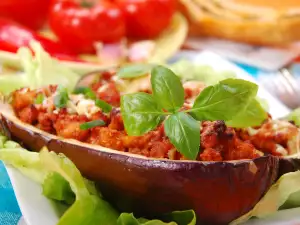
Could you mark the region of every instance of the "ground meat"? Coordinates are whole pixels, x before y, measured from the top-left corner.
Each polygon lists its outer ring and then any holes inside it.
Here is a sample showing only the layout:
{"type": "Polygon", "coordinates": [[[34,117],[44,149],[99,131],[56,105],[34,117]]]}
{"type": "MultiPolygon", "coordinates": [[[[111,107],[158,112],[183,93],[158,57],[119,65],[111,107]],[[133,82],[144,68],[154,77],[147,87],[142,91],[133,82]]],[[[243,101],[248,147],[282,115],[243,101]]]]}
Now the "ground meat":
{"type": "Polygon", "coordinates": [[[56,132],[54,128],[54,124],[56,121],[58,117],[58,115],[53,113],[49,113],[44,111],[40,111],[38,115],[38,125],[37,125],[39,128],[40,129],[50,133],[55,133],[56,135],[56,132]]]}
{"type": "Polygon", "coordinates": [[[260,156],[256,152],[255,148],[249,141],[249,143],[241,141],[233,128],[227,127],[223,121],[215,121],[211,122],[207,121],[202,124],[203,128],[201,132],[201,148],[205,150],[200,155],[201,160],[206,161],[211,161],[227,160],[246,159],[250,159],[260,156]]]}
{"type": "Polygon", "coordinates": [[[124,137],[126,136],[124,132],[116,131],[117,130],[112,130],[107,127],[96,127],[92,129],[91,134],[91,135],[87,141],[88,143],[100,145],[104,147],[110,148],[121,151],[125,151],[126,149],[123,142],[124,137]]]}
{"type": "Polygon", "coordinates": [[[112,105],[117,107],[120,106],[120,93],[116,86],[117,85],[113,82],[108,82],[110,83],[105,84],[105,87],[102,91],[101,88],[97,90],[97,97],[102,100],[112,105]]]}
{"type": "Polygon", "coordinates": [[[216,151],[217,150],[210,148],[208,148],[204,150],[200,155],[200,160],[203,161],[221,161],[223,160],[221,155],[220,152],[216,151]]]}
{"type": "Polygon", "coordinates": [[[116,130],[123,131],[124,129],[124,124],[122,119],[120,110],[114,108],[111,112],[110,115],[111,122],[110,123],[108,127],[111,129],[116,130]]]}
{"type": "Polygon", "coordinates": [[[170,143],[171,142],[167,139],[160,141],[155,141],[151,143],[150,151],[149,156],[155,158],[169,158],[168,152],[175,147],[170,143]]]}
{"type": "Polygon", "coordinates": [[[65,138],[74,139],[81,141],[85,141],[88,138],[89,134],[89,130],[82,130],[80,129],[80,125],[89,121],[87,117],[83,115],[75,115],[63,114],[59,114],[59,115],[55,123],[54,122],[54,127],[56,131],[57,135],[65,138]]]}
{"type": "Polygon", "coordinates": [[[110,118],[103,113],[104,112],[99,111],[91,115],[91,121],[96,120],[102,120],[107,124],[108,124],[110,119],[108,119],[110,118]]]}
{"type": "Polygon", "coordinates": [[[22,109],[30,105],[34,104],[34,101],[36,97],[38,94],[36,91],[32,91],[28,88],[23,88],[14,92],[13,91],[12,98],[13,98],[12,105],[15,111],[18,112],[22,109]]]}
{"type": "Polygon", "coordinates": [[[20,120],[26,123],[32,124],[32,125],[36,124],[38,117],[38,111],[34,105],[30,105],[22,109],[18,112],[18,117],[19,115],[20,120]]]}
{"type": "Polygon", "coordinates": [[[273,155],[282,156],[282,152],[277,152],[277,145],[279,145],[286,150],[287,153],[291,153],[293,149],[289,149],[288,142],[298,135],[299,131],[297,127],[287,121],[283,121],[267,120],[261,127],[257,127],[255,130],[253,129],[249,131],[249,129],[243,129],[238,131],[240,136],[242,140],[246,141],[250,141],[256,148],[265,152],[271,153],[273,155]],[[252,132],[251,136],[249,132],[252,132]]]}
{"type": "MultiPolygon", "coordinates": [[[[53,103],[53,94],[55,93],[57,86],[50,86],[46,88],[33,91],[29,89],[21,89],[13,93],[13,98],[12,105],[19,118],[24,122],[34,125],[40,129],[64,138],[73,139],[117,150],[155,158],[166,158],[176,160],[186,160],[185,156],[178,152],[165,134],[163,123],[159,125],[156,129],[140,136],[128,136],[125,130],[120,110],[114,107],[109,114],[98,111],[89,117],[85,115],[78,115],[78,112],[69,110],[65,108],[61,109],[56,109],[53,103]],[[80,125],[95,120],[103,120],[106,125],[96,127],[86,130],[81,130],[80,125]],[[39,93],[43,93],[47,98],[44,99],[43,104],[34,104],[34,100],[39,93]]],[[[199,154],[196,160],[207,161],[219,161],[228,160],[251,159],[262,156],[263,152],[275,155],[281,155],[287,151],[290,153],[290,149],[296,149],[296,147],[291,147],[291,140],[297,136],[299,131],[297,127],[291,123],[280,121],[275,121],[269,118],[262,126],[251,128],[254,133],[249,129],[236,129],[226,126],[225,121],[203,121],[200,136],[199,154]]],[[[119,106],[120,100],[120,94],[110,76],[107,75],[105,79],[98,82],[99,87],[94,86],[93,89],[101,99],[113,105],[119,106]],[[104,84],[105,88],[101,89],[104,84]]],[[[186,97],[192,98],[194,92],[186,87],[185,89],[186,97]]],[[[186,109],[190,108],[190,104],[186,104],[181,108],[186,109]]],[[[199,86],[196,91],[200,91],[202,86],[199,86]]]]}

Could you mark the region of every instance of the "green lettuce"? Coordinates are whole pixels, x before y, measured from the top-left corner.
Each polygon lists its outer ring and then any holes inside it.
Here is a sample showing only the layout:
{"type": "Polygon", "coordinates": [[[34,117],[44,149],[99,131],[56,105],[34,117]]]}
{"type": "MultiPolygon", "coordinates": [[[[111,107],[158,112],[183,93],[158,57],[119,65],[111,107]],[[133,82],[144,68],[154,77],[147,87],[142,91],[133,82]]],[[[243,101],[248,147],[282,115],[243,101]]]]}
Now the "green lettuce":
{"type": "Polygon", "coordinates": [[[300,207],[300,171],[293,172],[288,173],[280,177],[280,179],[274,184],[271,187],[261,200],[257,203],[253,209],[244,215],[230,223],[230,225],[234,225],[241,224],[253,217],[260,218],[265,218],[271,215],[281,209],[295,207],[300,207]]]}
{"type": "Polygon", "coordinates": [[[296,109],[290,113],[287,117],[287,118],[289,121],[293,121],[297,126],[300,126],[300,108],[298,108],[296,109]]]}
{"type": "Polygon", "coordinates": [[[23,47],[19,49],[18,54],[24,72],[19,74],[9,75],[0,75],[0,92],[4,94],[8,94],[13,91],[20,88],[24,87],[37,88],[48,85],[53,84],[57,84],[58,81],[62,86],[68,88],[71,92],[79,79],[79,75],[67,67],[51,57],[41,46],[38,42],[31,42],[31,48],[33,49],[35,56],[34,56],[29,48],[23,47]]]}
{"type": "Polygon", "coordinates": [[[219,81],[230,78],[236,78],[236,74],[234,72],[230,71],[218,71],[214,70],[211,66],[207,65],[200,65],[187,60],[182,59],[184,60],[179,60],[179,61],[170,65],[169,68],[176,74],[181,78],[184,80],[196,80],[204,82],[207,85],[214,85],[218,83],[219,81]]]}
{"type": "Polygon", "coordinates": [[[192,210],[188,210],[184,211],[176,211],[169,214],[166,214],[162,216],[161,217],[162,220],[148,220],[144,218],[138,218],[140,219],[135,218],[133,214],[131,213],[122,213],[118,219],[118,225],[195,225],[196,223],[196,216],[194,211],[192,210]]]}
{"type": "Polygon", "coordinates": [[[118,224],[127,225],[136,224],[136,220],[140,224],[152,224],[193,225],[197,222],[195,214],[192,210],[180,212],[175,212],[162,216],[159,220],[135,219],[132,214],[122,213],[121,215],[106,201],[102,197],[95,187],[94,183],[82,177],[79,170],[76,167],[68,158],[61,154],[57,154],[53,152],[49,152],[46,148],[37,153],[28,151],[15,142],[9,140],[4,136],[0,134],[0,160],[15,167],[27,176],[42,185],[43,194],[50,199],[64,203],[70,206],[64,211],[57,225],[94,225],[99,224],[120,225],[118,224]]]}

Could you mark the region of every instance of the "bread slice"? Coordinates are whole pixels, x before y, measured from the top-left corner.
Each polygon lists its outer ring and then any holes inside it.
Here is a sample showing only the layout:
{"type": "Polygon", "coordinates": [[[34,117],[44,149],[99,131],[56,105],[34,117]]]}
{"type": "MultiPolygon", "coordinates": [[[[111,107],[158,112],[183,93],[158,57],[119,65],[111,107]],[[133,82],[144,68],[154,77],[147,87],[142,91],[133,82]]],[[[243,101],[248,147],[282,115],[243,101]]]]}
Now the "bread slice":
{"type": "Polygon", "coordinates": [[[300,40],[300,0],[266,0],[262,1],[258,0],[180,0],[182,12],[187,16],[190,22],[190,34],[194,36],[209,36],[229,39],[231,40],[253,44],[264,45],[284,45],[295,41],[300,40]]]}

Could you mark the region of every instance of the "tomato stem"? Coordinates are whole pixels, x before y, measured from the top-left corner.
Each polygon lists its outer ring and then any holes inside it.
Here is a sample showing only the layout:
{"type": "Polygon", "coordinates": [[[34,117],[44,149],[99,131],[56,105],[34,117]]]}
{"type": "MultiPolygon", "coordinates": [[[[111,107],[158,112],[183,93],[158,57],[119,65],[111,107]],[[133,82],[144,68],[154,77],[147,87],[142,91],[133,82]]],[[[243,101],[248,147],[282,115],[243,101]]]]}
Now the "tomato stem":
{"type": "Polygon", "coordinates": [[[94,4],[90,1],[86,0],[84,0],[81,2],[81,6],[85,8],[89,8],[93,7],[94,4]]]}

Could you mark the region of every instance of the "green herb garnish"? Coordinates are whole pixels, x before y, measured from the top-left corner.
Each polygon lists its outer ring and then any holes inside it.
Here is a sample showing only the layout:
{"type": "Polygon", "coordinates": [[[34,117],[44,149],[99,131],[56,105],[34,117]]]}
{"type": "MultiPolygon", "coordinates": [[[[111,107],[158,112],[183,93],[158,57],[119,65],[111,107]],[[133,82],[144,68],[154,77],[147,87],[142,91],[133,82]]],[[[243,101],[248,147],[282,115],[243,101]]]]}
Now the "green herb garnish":
{"type": "Polygon", "coordinates": [[[54,104],[56,108],[62,108],[66,107],[67,103],[69,99],[68,90],[66,88],[62,87],[58,87],[57,93],[54,98],[54,104]]]}
{"type": "Polygon", "coordinates": [[[112,110],[112,106],[104,101],[99,99],[96,99],[95,104],[97,107],[101,108],[103,112],[108,113],[112,110]]]}
{"type": "Polygon", "coordinates": [[[39,93],[35,99],[34,102],[34,104],[42,104],[44,100],[45,96],[44,98],[44,94],[40,93],[39,93]]]}
{"type": "Polygon", "coordinates": [[[94,127],[100,126],[104,126],[106,123],[102,120],[95,120],[93,121],[87,122],[80,125],[80,129],[82,130],[86,130],[90,129],[94,127]]]}
{"type": "Polygon", "coordinates": [[[86,87],[77,87],[74,91],[73,93],[76,94],[84,94],[86,98],[88,98],[94,100],[95,100],[95,105],[100,108],[101,108],[103,112],[107,113],[111,111],[112,110],[112,106],[106,102],[100,99],[97,99],[96,95],[95,94],[91,89],[92,88],[86,87]]]}
{"type": "Polygon", "coordinates": [[[156,66],[152,69],[151,76],[151,81],[153,94],[137,93],[125,95],[121,97],[121,111],[126,131],[129,135],[139,136],[156,128],[163,117],[168,116],[164,123],[165,132],[171,142],[177,149],[182,154],[189,159],[196,159],[200,150],[200,125],[198,121],[207,120],[215,120],[234,121],[235,127],[243,127],[243,125],[251,126],[253,124],[257,125],[257,119],[250,120],[246,123],[243,122],[249,110],[257,112],[257,118],[265,118],[266,113],[260,109],[260,105],[254,104],[250,104],[255,98],[258,88],[256,84],[240,79],[226,79],[213,86],[210,86],[204,89],[197,98],[192,108],[188,110],[181,110],[184,103],[184,90],[179,78],[170,70],[161,66],[156,66]],[[238,114],[242,120],[233,120],[238,114]]]}
{"type": "Polygon", "coordinates": [[[96,94],[90,89],[92,88],[86,87],[78,87],[72,92],[75,94],[82,94],[87,98],[94,100],[96,99],[96,94]]]}
{"type": "Polygon", "coordinates": [[[130,79],[139,77],[147,75],[151,72],[151,69],[155,66],[148,64],[136,64],[132,65],[128,65],[123,67],[119,69],[116,75],[120,78],[125,79],[130,79]]]}

